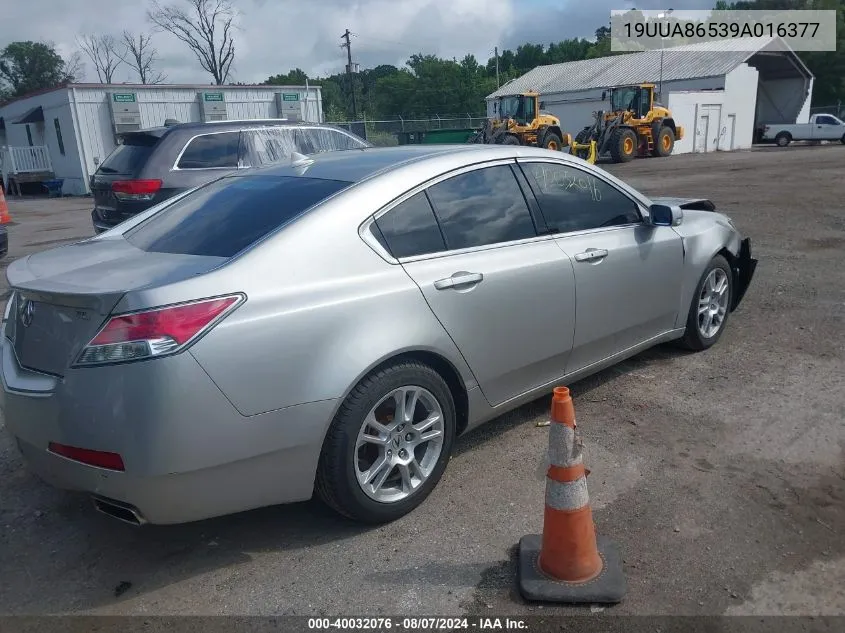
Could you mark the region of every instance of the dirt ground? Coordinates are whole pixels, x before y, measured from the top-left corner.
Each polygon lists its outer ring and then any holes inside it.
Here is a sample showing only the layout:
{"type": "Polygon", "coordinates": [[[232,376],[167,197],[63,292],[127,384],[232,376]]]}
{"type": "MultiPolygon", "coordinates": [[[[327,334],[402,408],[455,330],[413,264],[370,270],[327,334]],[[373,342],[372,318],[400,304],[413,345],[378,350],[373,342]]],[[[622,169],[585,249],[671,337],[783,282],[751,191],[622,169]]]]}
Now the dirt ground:
{"type": "MultiPolygon", "coordinates": [[[[572,386],[591,476],[588,481],[598,530],[621,547],[629,591],[624,601],[604,613],[655,614],[845,615],[845,206],[845,146],[825,146],[635,161],[608,169],[651,195],[708,196],[750,236],[759,265],[753,284],[719,344],[708,352],[690,355],[662,346],[572,386]]],[[[552,615],[591,612],[584,608],[537,606],[524,603],[515,590],[515,546],[522,535],[541,531],[544,487],[542,467],[548,431],[534,425],[548,414],[547,398],[505,416],[460,439],[446,476],[424,506],[396,523],[373,529],[341,520],[316,502],[266,509],[183,526],[134,528],[97,514],[84,496],[52,490],[26,471],[7,434],[0,433],[0,613],[175,614],[413,614],[552,615]]],[[[11,202],[10,259],[90,233],[89,201],[79,200],[11,202]]]]}

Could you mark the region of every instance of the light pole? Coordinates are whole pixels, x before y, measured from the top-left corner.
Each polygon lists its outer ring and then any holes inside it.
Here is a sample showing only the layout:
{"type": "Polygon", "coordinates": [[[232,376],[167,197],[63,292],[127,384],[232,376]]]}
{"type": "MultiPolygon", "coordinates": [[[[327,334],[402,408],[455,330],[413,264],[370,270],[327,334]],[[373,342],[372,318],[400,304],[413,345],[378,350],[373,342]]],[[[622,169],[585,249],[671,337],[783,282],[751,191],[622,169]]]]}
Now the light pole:
{"type": "MultiPolygon", "coordinates": [[[[661,32],[660,34],[661,48],[660,62],[659,81],[659,95],[662,104],[663,98],[662,92],[663,88],[663,75],[664,53],[664,39],[661,32]]],[[[669,16],[673,11],[670,7],[666,12],[662,12],[657,15],[658,19],[661,20],[669,16]]]]}

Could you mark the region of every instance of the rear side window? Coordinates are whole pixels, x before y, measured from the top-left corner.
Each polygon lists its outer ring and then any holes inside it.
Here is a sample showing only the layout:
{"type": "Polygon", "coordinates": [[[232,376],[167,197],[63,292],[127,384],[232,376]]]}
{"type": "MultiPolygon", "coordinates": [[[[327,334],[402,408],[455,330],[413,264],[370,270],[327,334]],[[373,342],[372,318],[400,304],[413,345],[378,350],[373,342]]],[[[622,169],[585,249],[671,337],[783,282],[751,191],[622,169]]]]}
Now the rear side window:
{"type": "Polygon", "coordinates": [[[227,132],[199,136],[190,141],[180,158],[177,167],[181,169],[227,168],[238,168],[240,132],[227,132]]]}
{"type": "Polygon", "coordinates": [[[565,164],[532,162],[523,164],[523,169],[536,193],[543,214],[550,229],[554,232],[568,232],[640,223],[641,217],[635,202],[615,188],[589,173],[565,164]]]}
{"type": "Polygon", "coordinates": [[[376,223],[388,249],[394,257],[399,258],[435,253],[445,250],[445,244],[432,209],[424,192],[420,192],[401,203],[377,219],[376,223]]]}
{"type": "Polygon", "coordinates": [[[156,136],[145,134],[133,134],[124,136],[122,144],[118,145],[112,153],[101,164],[98,171],[102,173],[128,175],[135,175],[139,173],[151,155],[159,140],[156,136]]]}
{"type": "Polygon", "coordinates": [[[448,248],[452,250],[499,243],[528,238],[536,236],[536,230],[525,199],[514,174],[508,165],[500,165],[476,170],[453,177],[430,187],[428,192],[448,248]]]}
{"type": "Polygon", "coordinates": [[[143,251],[221,257],[230,258],[318,203],[352,183],[342,181],[292,177],[262,176],[238,176],[217,180],[168,206],[123,236],[132,244],[143,251]]]}

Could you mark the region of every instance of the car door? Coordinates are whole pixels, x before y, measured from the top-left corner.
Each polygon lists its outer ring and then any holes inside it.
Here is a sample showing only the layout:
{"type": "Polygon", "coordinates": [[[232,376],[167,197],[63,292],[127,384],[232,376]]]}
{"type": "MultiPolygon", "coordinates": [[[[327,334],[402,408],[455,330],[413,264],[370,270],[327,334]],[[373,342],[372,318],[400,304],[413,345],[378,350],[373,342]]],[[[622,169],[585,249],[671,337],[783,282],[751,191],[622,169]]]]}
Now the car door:
{"type": "Polygon", "coordinates": [[[845,126],[832,116],[824,115],[820,115],[815,118],[813,129],[813,136],[814,140],[838,140],[842,138],[845,133],[845,126]]]}
{"type": "Polygon", "coordinates": [[[683,249],[681,237],[670,227],[654,226],[644,222],[641,207],[634,199],[598,170],[574,165],[570,162],[520,159],[520,164],[539,202],[543,216],[559,247],[571,258],[576,282],[576,325],[572,352],[567,365],[567,373],[582,369],[675,328],[683,277],[683,249]]]}
{"type": "Polygon", "coordinates": [[[405,199],[375,220],[389,248],[421,290],[429,306],[462,353],[488,401],[494,406],[563,376],[573,339],[575,310],[574,277],[571,262],[549,236],[538,236],[535,221],[515,172],[515,161],[472,167],[455,172],[405,199]]]}

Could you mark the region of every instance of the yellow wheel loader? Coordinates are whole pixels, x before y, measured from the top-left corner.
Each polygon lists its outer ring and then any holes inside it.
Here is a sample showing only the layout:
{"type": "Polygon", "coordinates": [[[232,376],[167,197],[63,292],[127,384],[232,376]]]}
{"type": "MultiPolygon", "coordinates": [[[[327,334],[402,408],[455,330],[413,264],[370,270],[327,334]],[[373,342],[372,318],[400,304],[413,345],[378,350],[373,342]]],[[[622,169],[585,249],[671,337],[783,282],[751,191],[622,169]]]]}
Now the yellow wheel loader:
{"type": "Polygon", "coordinates": [[[582,156],[593,142],[597,159],[609,156],[614,163],[627,162],[638,156],[666,157],[672,153],[676,141],[684,138],[684,128],[677,125],[669,109],[654,101],[654,84],[641,84],[614,87],[602,94],[602,101],[610,100],[610,110],[594,112],[594,124],[585,128],[575,136],[575,154],[582,156]]]}
{"type": "Polygon", "coordinates": [[[539,100],[539,94],[535,92],[525,92],[518,94],[499,97],[494,104],[495,117],[488,120],[480,130],[467,141],[471,143],[522,145],[538,147],[556,151],[562,151],[571,145],[571,135],[561,132],[560,121],[557,117],[541,111],[543,105],[539,100]]]}

